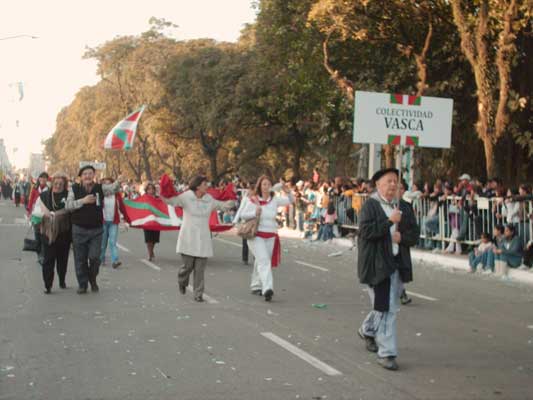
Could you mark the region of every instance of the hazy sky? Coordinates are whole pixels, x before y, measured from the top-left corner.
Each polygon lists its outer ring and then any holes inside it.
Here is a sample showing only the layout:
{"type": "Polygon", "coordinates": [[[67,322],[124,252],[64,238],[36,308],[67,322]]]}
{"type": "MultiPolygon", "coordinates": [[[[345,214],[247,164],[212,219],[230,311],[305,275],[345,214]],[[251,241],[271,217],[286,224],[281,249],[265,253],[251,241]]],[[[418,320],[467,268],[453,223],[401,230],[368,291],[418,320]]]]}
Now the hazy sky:
{"type": "Polygon", "coordinates": [[[0,137],[5,139],[10,160],[19,167],[27,166],[30,152],[41,152],[41,140],[51,136],[55,128],[55,118],[60,109],[70,103],[78,89],[86,85],[94,84],[97,80],[95,62],[81,59],[86,46],[93,47],[117,36],[141,33],[149,28],[148,19],[153,16],[166,19],[180,26],[173,35],[178,39],[208,37],[223,41],[236,41],[244,23],[253,22],[255,15],[251,0],[49,0],[18,0],[3,2],[0,17],[0,38],[22,34],[36,35],[39,39],[22,38],[0,41],[0,137]],[[16,85],[9,85],[17,82],[24,82],[24,99],[19,102],[16,85]],[[13,148],[19,148],[14,154],[13,148]]]}

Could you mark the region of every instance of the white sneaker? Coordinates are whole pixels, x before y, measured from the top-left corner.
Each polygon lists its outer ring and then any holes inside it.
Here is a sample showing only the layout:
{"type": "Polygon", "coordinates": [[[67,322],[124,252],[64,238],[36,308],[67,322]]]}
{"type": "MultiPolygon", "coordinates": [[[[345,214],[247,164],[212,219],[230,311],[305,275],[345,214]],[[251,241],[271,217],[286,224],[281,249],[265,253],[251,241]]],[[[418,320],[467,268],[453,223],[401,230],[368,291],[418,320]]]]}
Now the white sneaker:
{"type": "Polygon", "coordinates": [[[492,271],[490,269],[486,269],[485,271],[484,269],[482,273],[486,275],[492,274],[492,271]]]}
{"type": "Polygon", "coordinates": [[[523,271],[526,271],[530,268],[526,267],[528,266],[522,265],[516,269],[523,271]]]}

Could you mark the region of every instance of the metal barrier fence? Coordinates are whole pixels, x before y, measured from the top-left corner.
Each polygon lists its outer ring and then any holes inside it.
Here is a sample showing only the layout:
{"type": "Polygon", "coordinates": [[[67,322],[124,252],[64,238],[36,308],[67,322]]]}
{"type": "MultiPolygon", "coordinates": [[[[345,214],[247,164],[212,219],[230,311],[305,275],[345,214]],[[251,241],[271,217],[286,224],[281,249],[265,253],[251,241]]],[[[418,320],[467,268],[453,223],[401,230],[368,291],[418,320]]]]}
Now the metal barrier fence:
{"type": "MultiPolygon", "coordinates": [[[[485,232],[491,235],[495,226],[511,224],[515,226],[524,247],[533,237],[533,222],[531,218],[533,214],[533,201],[510,202],[500,198],[487,198],[479,197],[474,200],[455,196],[451,196],[440,202],[431,201],[427,198],[415,199],[412,204],[416,219],[421,229],[421,246],[445,248],[456,243],[471,245],[479,244],[481,233],[485,232]]],[[[357,229],[359,224],[358,217],[359,210],[368,198],[368,194],[358,194],[354,200],[351,196],[336,196],[329,199],[334,202],[337,211],[338,223],[341,227],[348,229],[357,229]]]]}

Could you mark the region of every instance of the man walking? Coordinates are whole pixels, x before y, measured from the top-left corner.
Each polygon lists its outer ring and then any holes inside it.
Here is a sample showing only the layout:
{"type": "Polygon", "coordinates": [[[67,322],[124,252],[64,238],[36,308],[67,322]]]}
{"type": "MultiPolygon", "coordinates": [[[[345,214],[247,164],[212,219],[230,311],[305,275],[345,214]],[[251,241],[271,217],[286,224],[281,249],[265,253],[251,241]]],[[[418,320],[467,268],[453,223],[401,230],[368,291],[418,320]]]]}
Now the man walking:
{"type": "Polygon", "coordinates": [[[415,246],[419,238],[419,228],[411,208],[398,200],[398,170],[390,168],[376,172],[372,179],[377,189],[363,206],[360,215],[360,229],[358,241],[358,274],[360,282],[369,286],[368,291],[373,309],[367,316],[358,332],[359,336],[365,341],[367,350],[377,352],[379,365],[389,370],[398,370],[398,365],[396,361],[397,353],[396,319],[399,306],[398,302],[402,284],[412,281],[412,269],[410,247],[415,246]]]}
{"type": "Polygon", "coordinates": [[[95,183],[95,169],[90,164],[81,168],[78,175],[81,179],[79,184],[74,182],[69,191],[66,204],[66,210],[74,210],[71,216],[72,226],[72,237],[75,260],[75,268],[79,286],[77,294],[85,294],[90,283],[92,292],[98,292],[99,288],[96,281],[99,270],[102,244],[103,226],[103,211],[102,207],[105,194],[110,193],[116,193],[120,187],[119,180],[109,185],[102,185],[95,183]]]}

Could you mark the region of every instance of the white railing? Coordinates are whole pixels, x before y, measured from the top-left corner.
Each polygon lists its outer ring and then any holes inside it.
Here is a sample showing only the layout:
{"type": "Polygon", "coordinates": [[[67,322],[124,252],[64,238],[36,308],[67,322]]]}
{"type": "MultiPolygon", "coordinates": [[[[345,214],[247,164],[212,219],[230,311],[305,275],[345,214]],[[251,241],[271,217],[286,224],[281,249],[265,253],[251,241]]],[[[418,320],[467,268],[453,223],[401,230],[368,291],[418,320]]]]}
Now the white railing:
{"type": "MultiPolygon", "coordinates": [[[[509,224],[504,216],[505,200],[501,198],[487,198],[479,197],[474,200],[455,196],[450,196],[438,202],[425,198],[415,199],[412,204],[416,219],[421,231],[421,240],[437,242],[443,249],[451,242],[456,242],[471,245],[479,243],[481,233],[485,232],[491,235],[495,226],[509,224]]],[[[353,203],[351,196],[337,196],[329,199],[335,203],[338,217],[338,222],[341,227],[349,229],[358,229],[358,211],[369,195],[364,194],[357,194],[358,199],[353,203]],[[356,206],[355,210],[352,205],[356,206]]],[[[519,201],[519,213],[511,222],[517,229],[517,233],[521,239],[524,247],[533,237],[533,223],[531,217],[533,213],[533,200],[519,201]]]]}

